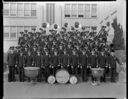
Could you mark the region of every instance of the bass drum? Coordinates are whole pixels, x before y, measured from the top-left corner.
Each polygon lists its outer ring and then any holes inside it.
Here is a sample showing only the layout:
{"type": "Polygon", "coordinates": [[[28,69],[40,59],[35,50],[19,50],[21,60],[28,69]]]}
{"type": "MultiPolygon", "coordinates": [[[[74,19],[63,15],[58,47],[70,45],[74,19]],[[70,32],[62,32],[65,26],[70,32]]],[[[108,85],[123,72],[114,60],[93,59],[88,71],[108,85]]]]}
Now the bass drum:
{"type": "Polygon", "coordinates": [[[69,80],[70,75],[67,70],[63,69],[61,69],[57,71],[56,75],[56,79],[58,83],[64,84],[68,82],[69,80]]]}
{"type": "Polygon", "coordinates": [[[52,75],[50,75],[47,80],[49,84],[54,84],[55,82],[56,81],[54,76],[52,75]]]}
{"type": "Polygon", "coordinates": [[[71,84],[76,84],[78,81],[77,77],[74,75],[73,74],[70,78],[70,80],[69,80],[71,84]]]}

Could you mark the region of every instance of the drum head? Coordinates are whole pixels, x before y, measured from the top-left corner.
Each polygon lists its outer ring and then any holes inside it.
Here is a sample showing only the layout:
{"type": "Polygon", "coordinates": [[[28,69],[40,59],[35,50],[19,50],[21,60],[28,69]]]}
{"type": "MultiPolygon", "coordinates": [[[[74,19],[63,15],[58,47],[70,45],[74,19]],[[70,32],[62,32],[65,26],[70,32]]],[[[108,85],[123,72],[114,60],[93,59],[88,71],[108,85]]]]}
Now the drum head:
{"type": "Polygon", "coordinates": [[[58,83],[62,83],[63,84],[68,82],[70,74],[69,76],[69,74],[67,70],[63,69],[59,70],[58,70],[56,74],[56,79],[58,83]]]}
{"type": "Polygon", "coordinates": [[[38,70],[40,68],[38,67],[26,67],[23,69],[30,70],[38,70]]]}
{"type": "Polygon", "coordinates": [[[54,84],[55,82],[55,77],[52,75],[48,77],[48,83],[50,84],[54,84]]]}
{"type": "Polygon", "coordinates": [[[70,77],[70,83],[72,84],[76,84],[78,81],[77,77],[73,75],[73,76],[70,77]]]}

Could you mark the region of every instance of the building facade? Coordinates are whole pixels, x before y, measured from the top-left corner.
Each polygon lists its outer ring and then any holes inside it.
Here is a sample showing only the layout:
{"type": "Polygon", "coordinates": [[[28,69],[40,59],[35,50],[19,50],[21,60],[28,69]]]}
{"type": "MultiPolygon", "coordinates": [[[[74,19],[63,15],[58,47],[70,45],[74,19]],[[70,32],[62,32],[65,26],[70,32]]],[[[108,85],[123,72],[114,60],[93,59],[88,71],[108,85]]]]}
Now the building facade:
{"type": "Polygon", "coordinates": [[[41,28],[42,23],[45,22],[49,23],[51,25],[55,23],[62,27],[64,23],[68,22],[70,26],[73,26],[75,22],[79,22],[82,26],[85,26],[87,31],[92,31],[92,28],[95,27],[95,30],[93,31],[99,31],[101,25],[106,24],[107,21],[112,21],[114,17],[118,17],[122,23],[120,24],[125,24],[124,29],[124,38],[125,36],[126,30],[126,25],[124,21],[127,19],[121,21],[122,16],[119,14],[123,12],[121,11],[127,8],[122,6],[120,10],[117,5],[118,4],[120,3],[116,2],[106,3],[100,2],[102,3],[96,2],[67,2],[69,3],[63,2],[55,2],[57,3],[47,2],[3,2],[3,19],[4,40],[4,52],[8,52],[7,51],[10,46],[16,46],[20,32],[26,30],[31,31],[31,29],[33,26],[37,27],[36,30],[40,32],[39,28],[41,28]],[[113,14],[113,15],[110,14],[114,13],[113,14]]]}

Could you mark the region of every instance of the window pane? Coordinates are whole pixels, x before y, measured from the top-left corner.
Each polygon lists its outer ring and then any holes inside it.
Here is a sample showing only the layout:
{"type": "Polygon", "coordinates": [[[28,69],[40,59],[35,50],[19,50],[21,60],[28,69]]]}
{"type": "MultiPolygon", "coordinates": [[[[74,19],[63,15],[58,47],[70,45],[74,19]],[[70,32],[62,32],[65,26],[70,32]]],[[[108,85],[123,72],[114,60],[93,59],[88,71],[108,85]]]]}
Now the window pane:
{"type": "Polygon", "coordinates": [[[4,3],[4,9],[9,9],[9,3],[4,3]]]}
{"type": "Polygon", "coordinates": [[[17,31],[15,26],[11,26],[10,29],[10,39],[16,39],[16,31],[17,31]]]}
{"type": "Polygon", "coordinates": [[[72,8],[71,13],[72,11],[72,17],[77,17],[77,4],[72,4],[72,8]]]}
{"type": "Polygon", "coordinates": [[[10,11],[10,15],[12,16],[16,16],[17,11],[10,11]]]}
{"type": "Polygon", "coordinates": [[[90,6],[91,5],[87,4],[85,6],[85,18],[90,18],[90,6]]]}
{"type": "Polygon", "coordinates": [[[31,12],[31,16],[36,16],[36,10],[32,10],[31,12]]]}
{"type": "Polygon", "coordinates": [[[20,35],[20,32],[23,32],[23,26],[18,26],[17,29],[17,37],[21,36],[20,35]]]}
{"type": "Polygon", "coordinates": [[[10,6],[10,15],[12,16],[16,16],[17,10],[16,3],[11,3],[10,6]]]}
{"type": "Polygon", "coordinates": [[[4,12],[3,12],[5,16],[9,16],[9,10],[4,10],[4,12]]]}
{"type": "Polygon", "coordinates": [[[25,3],[24,6],[24,10],[26,11],[30,11],[31,9],[31,5],[29,3],[25,3]]]}
{"type": "Polygon", "coordinates": [[[16,3],[11,3],[10,6],[10,10],[17,10],[16,3]]]}
{"type": "Polygon", "coordinates": [[[6,26],[4,28],[4,39],[9,39],[9,36],[10,28],[6,26]]]}
{"type": "Polygon", "coordinates": [[[17,10],[19,11],[23,11],[23,3],[18,3],[17,6],[17,10]]]}
{"type": "Polygon", "coordinates": [[[83,4],[79,4],[78,7],[78,17],[83,17],[84,16],[83,12],[84,14],[83,7],[84,7],[83,4]]]}
{"type": "Polygon", "coordinates": [[[85,31],[90,31],[90,26],[85,26],[85,31]]]}
{"type": "Polygon", "coordinates": [[[22,16],[20,17],[24,16],[24,11],[18,11],[17,14],[17,16],[22,16]]]}
{"type": "Polygon", "coordinates": [[[91,16],[94,17],[98,16],[97,15],[97,5],[96,4],[92,4],[91,12],[91,16]]]}
{"type": "Polygon", "coordinates": [[[36,4],[31,4],[31,10],[36,10],[36,4]]]}
{"type": "Polygon", "coordinates": [[[31,30],[31,26],[24,26],[24,30],[27,30],[29,33],[31,30]]]}
{"type": "Polygon", "coordinates": [[[72,5],[68,4],[65,4],[65,17],[70,17],[70,13],[71,11],[70,6],[72,5]]]}
{"type": "Polygon", "coordinates": [[[31,11],[25,11],[24,14],[24,16],[31,16],[31,11]]]}

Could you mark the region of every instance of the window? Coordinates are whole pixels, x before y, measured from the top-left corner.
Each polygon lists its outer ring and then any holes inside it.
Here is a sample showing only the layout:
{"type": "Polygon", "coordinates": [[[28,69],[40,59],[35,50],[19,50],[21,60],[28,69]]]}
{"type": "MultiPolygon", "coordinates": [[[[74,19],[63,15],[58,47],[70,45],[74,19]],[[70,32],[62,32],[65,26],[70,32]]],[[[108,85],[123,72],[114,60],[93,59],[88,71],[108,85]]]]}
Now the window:
{"type": "Polygon", "coordinates": [[[77,4],[72,4],[71,10],[72,16],[72,18],[76,18],[77,16],[77,4]]]}
{"type": "Polygon", "coordinates": [[[10,16],[16,16],[17,14],[17,7],[16,3],[11,3],[10,6],[10,16]]]}
{"type": "Polygon", "coordinates": [[[92,26],[91,29],[92,32],[97,32],[97,26],[92,26]]]}
{"type": "Polygon", "coordinates": [[[10,29],[10,39],[16,39],[17,38],[16,33],[17,35],[17,31],[16,26],[11,26],[10,29]]]}
{"type": "Polygon", "coordinates": [[[36,4],[31,4],[31,16],[36,16],[36,4]]]}
{"type": "Polygon", "coordinates": [[[84,11],[83,6],[84,8],[83,4],[79,4],[78,7],[78,17],[81,18],[82,17],[83,19],[84,15],[84,11]]]}
{"type": "Polygon", "coordinates": [[[10,30],[9,26],[5,26],[4,29],[4,39],[9,39],[9,34],[10,30]]]}
{"type": "Polygon", "coordinates": [[[24,16],[31,16],[31,5],[29,3],[25,3],[24,6],[24,16]]]}
{"type": "Polygon", "coordinates": [[[9,16],[9,3],[4,3],[4,11],[3,12],[4,16],[9,16]]]}
{"type": "Polygon", "coordinates": [[[92,4],[91,11],[91,17],[97,17],[97,5],[96,4],[92,4]]]}
{"type": "Polygon", "coordinates": [[[31,32],[31,26],[24,26],[24,30],[28,30],[26,31],[31,32]]]}
{"type": "Polygon", "coordinates": [[[70,16],[71,9],[70,8],[70,4],[66,4],[65,7],[65,17],[70,17],[71,15],[70,16]]]}
{"type": "Polygon", "coordinates": [[[90,18],[90,4],[86,4],[85,7],[85,18],[90,18]]]}
{"type": "Polygon", "coordinates": [[[17,6],[17,16],[24,16],[23,3],[18,3],[17,6]]]}
{"type": "Polygon", "coordinates": [[[24,32],[23,27],[24,26],[17,26],[17,37],[21,36],[20,35],[20,32],[24,32]]]}
{"type": "Polygon", "coordinates": [[[90,26],[85,26],[85,31],[89,31],[90,33],[90,26]]]}

